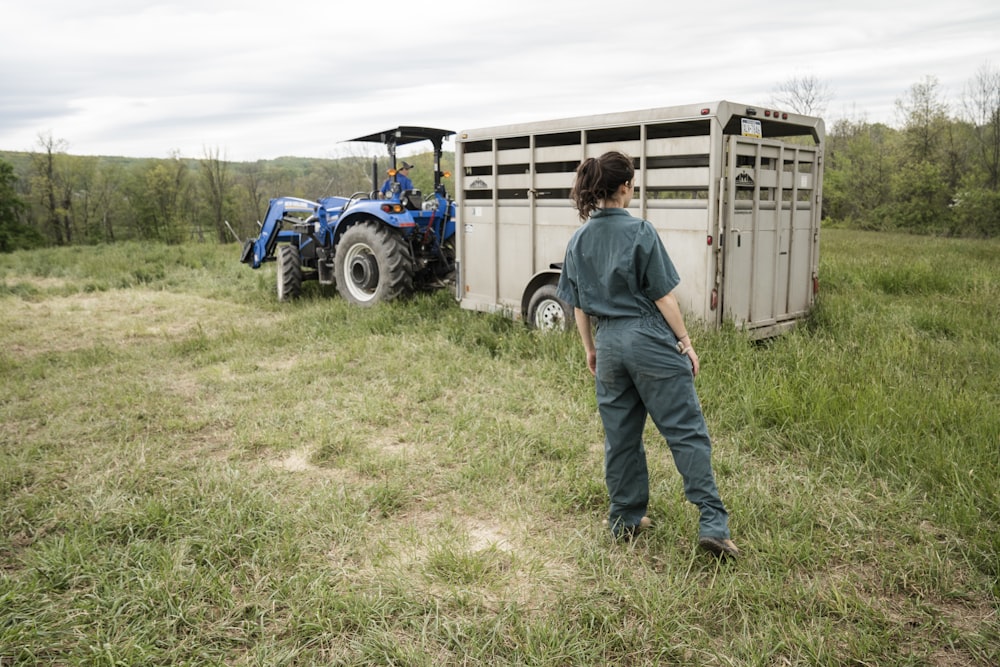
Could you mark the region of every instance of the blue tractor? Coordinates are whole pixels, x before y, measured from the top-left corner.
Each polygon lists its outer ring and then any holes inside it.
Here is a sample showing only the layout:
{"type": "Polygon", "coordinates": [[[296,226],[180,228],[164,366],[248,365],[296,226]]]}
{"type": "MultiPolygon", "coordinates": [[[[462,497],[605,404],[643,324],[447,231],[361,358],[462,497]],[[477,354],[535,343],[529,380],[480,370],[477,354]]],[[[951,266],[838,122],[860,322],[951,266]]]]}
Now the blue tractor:
{"type": "Polygon", "coordinates": [[[455,203],[448,195],[442,182],[441,160],[443,140],[454,133],[447,130],[419,127],[399,127],[350,141],[384,143],[389,150],[391,187],[383,194],[377,171],[377,161],[373,163],[371,192],[356,192],[349,197],[335,196],[314,201],[290,197],[272,198],[258,237],[244,242],[241,261],[256,269],[267,261],[277,261],[277,292],[279,300],[290,300],[300,295],[304,281],[317,279],[321,285],[334,285],[345,300],[363,306],[368,306],[402,297],[416,290],[446,285],[455,272],[455,203]],[[425,196],[418,190],[402,190],[396,178],[396,148],[419,141],[430,141],[433,147],[434,169],[434,191],[425,196]]]}

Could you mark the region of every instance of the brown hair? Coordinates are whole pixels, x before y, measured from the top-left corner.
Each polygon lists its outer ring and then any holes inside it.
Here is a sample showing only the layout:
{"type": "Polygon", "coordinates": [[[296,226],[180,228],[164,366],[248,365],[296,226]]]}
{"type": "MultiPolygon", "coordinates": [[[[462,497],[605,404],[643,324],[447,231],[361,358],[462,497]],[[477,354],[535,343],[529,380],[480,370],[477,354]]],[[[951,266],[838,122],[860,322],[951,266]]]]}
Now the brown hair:
{"type": "Polygon", "coordinates": [[[616,151],[609,151],[597,158],[589,158],[583,161],[576,170],[576,178],[570,194],[581,220],[586,220],[592,212],[599,208],[600,202],[611,198],[622,184],[632,181],[634,174],[633,160],[623,153],[616,151]]]}

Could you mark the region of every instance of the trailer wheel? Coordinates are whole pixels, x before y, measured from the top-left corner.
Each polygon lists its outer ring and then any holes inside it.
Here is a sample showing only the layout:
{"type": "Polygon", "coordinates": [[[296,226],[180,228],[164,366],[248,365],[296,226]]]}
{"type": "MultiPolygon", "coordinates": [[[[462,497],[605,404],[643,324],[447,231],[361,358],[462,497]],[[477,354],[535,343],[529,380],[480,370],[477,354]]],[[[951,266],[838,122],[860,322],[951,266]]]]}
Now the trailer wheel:
{"type": "Polygon", "coordinates": [[[552,284],[546,284],[539,287],[532,295],[528,305],[527,320],[531,327],[542,330],[569,330],[574,319],[571,307],[556,296],[556,286],[552,284]]]}
{"type": "Polygon", "coordinates": [[[281,245],[278,251],[277,264],[277,296],[279,301],[289,301],[297,298],[301,295],[303,278],[299,249],[291,245],[281,245]]]}
{"type": "Polygon", "coordinates": [[[382,302],[390,301],[409,294],[413,290],[414,268],[410,248],[400,234],[386,225],[370,221],[360,223],[346,231],[337,245],[335,256],[335,269],[337,290],[344,298],[357,305],[369,306],[382,302]]]}

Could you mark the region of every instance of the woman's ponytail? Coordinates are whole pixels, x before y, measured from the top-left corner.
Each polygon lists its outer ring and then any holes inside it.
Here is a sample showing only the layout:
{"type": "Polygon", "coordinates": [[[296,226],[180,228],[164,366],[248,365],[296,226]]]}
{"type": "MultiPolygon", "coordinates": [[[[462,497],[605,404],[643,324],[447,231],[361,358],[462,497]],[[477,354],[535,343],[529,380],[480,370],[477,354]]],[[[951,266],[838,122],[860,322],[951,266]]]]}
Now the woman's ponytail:
{"type": "Polygon", "coordinates": [[[621,185],[632,181],[634,174],[632,159],[619,151],[610,151],[597,158],[586,158],[577,168],[575,181],[570,194],[581,220],[586,220],[599,207],[600,203],[610,199],[621,185]]]}

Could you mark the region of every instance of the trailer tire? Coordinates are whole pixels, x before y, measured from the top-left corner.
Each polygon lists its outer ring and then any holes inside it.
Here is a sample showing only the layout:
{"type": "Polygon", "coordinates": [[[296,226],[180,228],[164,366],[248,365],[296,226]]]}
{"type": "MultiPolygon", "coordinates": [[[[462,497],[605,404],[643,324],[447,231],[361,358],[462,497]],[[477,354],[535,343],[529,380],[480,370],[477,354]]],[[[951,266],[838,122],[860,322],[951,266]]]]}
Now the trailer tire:
{"type": "Polygon", "coordinates": [[[291,245],[283,245],[278,248],[277,265],[277,296],[279,301],[291,301],[301,296],[303,277],[299,249],[291,245]]]}
{"type": "Polygon", "coordinates": [[[357,305],[370,306],[402,297],[412,293],[414,280],[414,264],[409,246],[400,233],[387,225],[372,221],[366,221],[358,224],[347,230],[338,243],[335,254],[335,280],[338,291],[345,299],[357,305]]]}
{"type": "Polygon", "coordinates": [[[527,311],[527,322],[533,328],[541,330],[557,330],[566,331],[570,329],[574,321],[573,308],[557,297],[556,285],[550,283],[540,286],[531,296],[527,311]]]}

